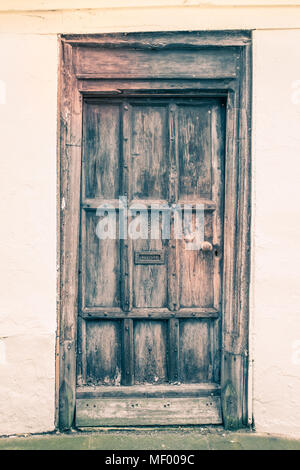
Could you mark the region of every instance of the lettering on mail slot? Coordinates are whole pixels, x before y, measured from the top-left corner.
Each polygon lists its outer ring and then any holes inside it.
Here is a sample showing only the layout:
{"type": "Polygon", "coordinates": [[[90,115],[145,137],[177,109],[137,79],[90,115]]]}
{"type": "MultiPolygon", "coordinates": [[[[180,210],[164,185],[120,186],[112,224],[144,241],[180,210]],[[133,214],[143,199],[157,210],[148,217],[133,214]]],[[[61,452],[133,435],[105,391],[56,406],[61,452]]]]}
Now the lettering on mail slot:
{"type": "Polygon", "coordinates": [[[135,252],[135,264],[164,264],[164,252],[159,250],[155,251],[139,251],[135,252]]]}

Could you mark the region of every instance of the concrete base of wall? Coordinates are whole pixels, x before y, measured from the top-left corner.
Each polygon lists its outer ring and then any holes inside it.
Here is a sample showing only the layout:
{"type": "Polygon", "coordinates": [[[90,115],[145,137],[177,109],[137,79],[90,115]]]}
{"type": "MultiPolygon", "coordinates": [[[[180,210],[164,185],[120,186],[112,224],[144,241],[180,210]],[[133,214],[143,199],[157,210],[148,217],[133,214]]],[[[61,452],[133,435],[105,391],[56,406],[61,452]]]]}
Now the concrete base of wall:
{"type": "Polygon", "coordinates": [[[157,450],[161,451],[168,450],[300,450],[300,441],[286,439],[278,436],[264,435],[252,433],[226,433],[221,429],[218,430],[203,428],[191,430],[155,430],[145,431],[141,430],[128,432],[124,431],[117,432],[83,433],[68,435],[58,435],[36,436],[21,438],[0,439],[0,450],[112,450],[116,451],[121,450],[157,450]]]}

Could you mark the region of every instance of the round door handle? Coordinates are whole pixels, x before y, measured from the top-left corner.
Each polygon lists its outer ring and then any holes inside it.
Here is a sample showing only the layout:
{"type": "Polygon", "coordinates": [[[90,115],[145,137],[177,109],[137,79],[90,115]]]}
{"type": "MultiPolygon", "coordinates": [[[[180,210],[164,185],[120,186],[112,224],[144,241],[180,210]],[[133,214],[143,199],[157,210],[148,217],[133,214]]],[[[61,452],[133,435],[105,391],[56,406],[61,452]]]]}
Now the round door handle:
{"type": "Polygon", "coordinates": [[[189,243],[194,241],[195,239],[195,233],[190,233],[192,234],[188,234],[184,236],[184,238],[185,242],[189,243]]]}
{"type": "Polygon", "coordinates": [[[201,245],[201,250],[206,252],[207,251],[212,251],[213,249],[213,247],[211,243],[207,241],[203,241],[201,245]]]}

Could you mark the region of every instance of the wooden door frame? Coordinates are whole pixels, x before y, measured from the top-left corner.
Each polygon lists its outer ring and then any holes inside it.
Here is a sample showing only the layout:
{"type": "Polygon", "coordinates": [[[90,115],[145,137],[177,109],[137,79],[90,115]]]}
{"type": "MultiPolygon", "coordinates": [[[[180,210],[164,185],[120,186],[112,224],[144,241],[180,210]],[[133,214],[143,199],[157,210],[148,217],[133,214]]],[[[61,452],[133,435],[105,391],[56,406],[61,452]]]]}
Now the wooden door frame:
{"type": "Polygon", "coordinates": [[[74,425],[76,391],[76,374],[78,295],[78,255],[80,220],[81,142],[82,136],[82,107],[84,95],[111,96],[141,95],[158,92],[168,95],[184,92],[199,96],[226,97],[225,213],[224,218],[223,282],[222,365],[221,369],[222,409],[225,428],[238,428],[248,424],[247,400],[248,396],[248,335],[249,313],[251,180],[251,155],[250,146],[251,124],[251,88],[252,48],[251,31],[237,31],[141,33],[90,35],[69,35],[60,37],[59,102],[59,136],[58,147],[59,169],[59,215],[59,267],[57,366],[57,424],[60,429],[67,430],[74,425]],[[155,62],[157,57],[166,57],[165,52],[176,58],[176,53],[182,62],[187,54],[195,61],[195,68],[183,62],[180,68],[174,59],[169,65],[164,59],[152,74],[145,57],[155,62]],[[135,50],[140,52],[137,76],[126,66],[126,52],[132,55],[135,50]],[[110,65],[110,57],[122,50],[123,63],[110,65]],[[94,64],[90,73],[88,58],[89,50],[94,55],[94,64]],[[103,61],[105,50],[108,54],[107,62],[103,61]],[[203,57],[207,57],[209,62],[203,62],[203,57]],[[98,53],[102,54],[97,63],[98,53]]]}

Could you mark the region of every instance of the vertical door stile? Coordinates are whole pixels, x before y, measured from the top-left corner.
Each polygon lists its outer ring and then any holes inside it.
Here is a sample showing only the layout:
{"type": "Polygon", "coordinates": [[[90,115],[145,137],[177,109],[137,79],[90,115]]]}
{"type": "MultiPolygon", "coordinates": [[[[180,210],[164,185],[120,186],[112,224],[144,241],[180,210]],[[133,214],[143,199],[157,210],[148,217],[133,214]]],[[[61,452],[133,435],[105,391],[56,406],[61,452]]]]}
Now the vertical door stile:
{"type": "MultiPolygon", "coordinates": [[[[83,134],[82,157],[82,170],[81,187],[80,230],[79,253],[78,278],[78,312],[79,316],[78,318],[77,341],[77,385],[81,385],[86,383],[86,320],[81,316],[85,303],[84,297],[85,289],[85,276],[83,275],[85,268],[86,233],[86,210],[82,207],[85,195],[85,185],[84,180],[85,176],[84,165],[84,134],[83,134]]],[[[85,115],[83,111],[83,118],[85,115]]]]}
{"type": "Polygon", "coordinates": [[[221,192],[222,188],[221,180],[222,174],[222,163],[218,157],[221,153],[220,142],[220,133],[222,132],[219,109],[217,106],[213,106],[211,112],[211,141],[212,163],[212,192],[211,197],[217,208],[212,212],[213,234],[213,238],[212,242],[213,246],[213,251],[214,279],[213,283],[214,293],[214,306],[219,312],[220,308],[221,268],[220,263],[222,247],[220,245],[220,240],[222,240],[222,222],[221,218],[222,204],[222,196],[221,192]]]}
{"type": "MultiPolygon", "coordinates": [[[[82,113],[82,119],[83,125],[82,134],[81,157],[81,166],[82,168],[81,173],[80,220],[79,260],[78,271],[78,312],[82,313],[85,302],[84,296],[86,291],[85,286],[86,279],[84,274],[85,270],[86,232],[86,210],[83,206],[86,195],[85,166],[85,160],[87,156],[85,152],[86,133],[86,109],[83,100],[82,113]]],[[[77,353],[78,357],[77,362],[77,383],[78,385],[86,383],[86,320],[80,315],[78,319],[77,344],[77,353]]]]}
{"type": "MultiPolygon", "coordinates": [[[[80,385],[85,382],[85,372],[86,368],[85,353],[85,346],[86,342],[85,331],[85,319],[79,314],[78,322],[77,339],[77,385],[80,385]]],[[[79,254],[78,279],[78,313],[82,311],[84,303],[83,300],[83,296],[85,291],[84,286],[85,279],[82,274],[84,267],[84,258],[85,236],[85,211],[81,206],[80,229],[79,254]]],[[[83,200],[83,194],[80,199],[83,200]]]]}
{"type": "MultiPolygon", "coordinates": [[[[233,257],[227,257],[226,253],[230,252],[230,248],[235,246],[236,234],[236,224],[232,222],[236,220],[236,204],[237,166],[237,158],[226,159],[225,174],[225,193],[227,196],[224,211],[224,246],[223,275],[223,315],[223,347],[226,347],[226,343],[228,332],[230,336],[231,329],[235,331],[233,314],[234,304],[234,296],[230,295],[234,288],[234,283],[235,261],[233,257]]],[[[236,93],[233,91],[228,94],[226,114],[226,156],[231,155],[236,155],[237,150],[236,139],[237,124],[236,101],[236,93]]]]}
{"type": "Polygon", "coordinates": [[[179,381],[179,318],[171,318],[169,321],[169,379],[171,383],[179,381]]]}
{"type": "Polygon", "coordinates": [[[179,308],[179,299],[178,295],[179,291],[179,281],[178,250],[178,245],[179,241],[176,236],[175,231],[175,222],[176,213],[175,215],[176,202],[178,199],[178,153],[177,134],[178,136],[177,127],[177,108],[175,104],[171,103],[169,106],[169,163],[170,167],[169,180],[169,202],[172,206],[171,215],[171,231],[169,243],[168,272],[168,288],[169,310],[176,312],[179,308]]]}
{"type": "MultiPolygon", "coordinates": [[[[128,102],[124,102],[122,106],[122,127],[121,125],[122,133],[122,194],[127,200],[127,206],[125,210],[127,211],[131,200],[130,187],[130,157],[131,145],[130,106],[128,102]]],[[[124,237],[121,241],[122,290],[122,307],[124,312],[130,312],[132,308],[132,242],[128,235],[128,219],[124,217],[126,224],[124,237]]],[[[123,385],[132,385],[134,380],[134,368],[133,345],[133,320],[127,317],[123,322],[123,329],[122,374],[122,381],[123,385]]]]}
{"type": "Polygon", "coordinates": [[[123,340],[122,363],[122,385],[133,385],[134,379],[134,366],[133,353],[134,355],[133,346],[133,320],[128,318],[123,320],[123,340]]]}
{"type": "Polygon", "coordinates": [[[222,309],[221,283],[222,275],[222,258],[223,248],[222,244],[223,234],[223,190],[222,177],[224,170],[224,147],[222,135],[224,129],[223,125],[224,103],[220,107],[216,105],[212,107],[211,114],[211,149],[212,155],[211,159],[212,163],[212,192],[211,197],[217,208],[212,212],[213,234],[213,241],[212,239],[213,250],[212,254],[213,260],[213,287],[214,307],[219,313],[219,317],[211,320],[210,329],[210,338],[212,365],[212,378],[215,382],[219,380],[220,370],[221,329],[222,309]]]}
{"type": "MultiPolygon", "coordinates": [[[[130,109],[129,104],[125,102],[122,107],[122,194],[127,200],[128,207],[130,202],[130,144],[130,109]]],[[[122,269],[122,281],[123,285],[122,294],[122,307],[125,312],[129,312],[132,307],[132,247],[131,240],[128,236],[128,228],[126,225],[125,230],[124,238],[122,241],[122,251],[121,255],[122,269]]]]}
{"type": "MultiPolygon", "coordinates": [[[[171,232],[169,242],[168,273],[168,286],[169,310],[173,311],[174,317],[169,320],[169,378],[171,382],[176,382],[179,378],[179,320],[175,317],[175,313],[179,308],[179,282],[178,251],[178,241],[175,235],[175,212],[173,209],[170,214],[171,228],[171,232]]],[[[174,210],[176,202],[178,200],[178,146],[177,139],[178,135],[177,130],[177,108],[175,104],[171,103],[168,108],[169,126],[169,165],[170,169],[169,176],[169,203],[174,210]]]]}

